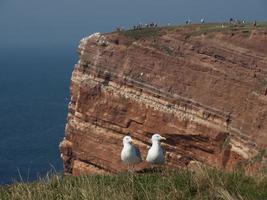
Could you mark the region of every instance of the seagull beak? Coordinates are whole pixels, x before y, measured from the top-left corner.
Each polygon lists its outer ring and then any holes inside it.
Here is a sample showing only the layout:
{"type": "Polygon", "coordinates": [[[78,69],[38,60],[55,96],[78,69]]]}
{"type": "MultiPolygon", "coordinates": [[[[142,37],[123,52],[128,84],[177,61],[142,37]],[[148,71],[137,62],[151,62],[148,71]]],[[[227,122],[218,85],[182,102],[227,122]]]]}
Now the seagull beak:
{"type": "Polygon", "coordinates": [[[161,137],[161,140],[166,140],[166,138],[165,137],[161,137]]]}

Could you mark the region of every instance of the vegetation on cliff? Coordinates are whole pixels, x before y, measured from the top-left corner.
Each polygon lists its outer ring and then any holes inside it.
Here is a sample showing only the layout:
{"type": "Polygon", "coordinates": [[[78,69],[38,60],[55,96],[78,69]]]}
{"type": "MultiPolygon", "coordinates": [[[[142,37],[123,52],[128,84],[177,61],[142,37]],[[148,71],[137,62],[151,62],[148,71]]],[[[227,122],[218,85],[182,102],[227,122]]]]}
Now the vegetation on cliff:
{"type": "Polygon", "coordinates": [[[203,34],[207,34],[219,32],[232,32],[241,31],[243,35],[248,37],[253,29],[262,30],[266,30],[267,26],[267,22],[259,22],[255,28],[252,23],[249,23],[233,25],[226,23],[216,23],[198,24],[194,24],[175,26],[161,27],[145,28],[134,30],[132,29],[121,32],[127,37],[135,39],[135,40],[147,38],[156,38],[154,37],[165,35],[169,33],[172,33],[178,30],[185,30],[187,35],[186,34],[187,37],[200,35],[203,34]]]}
{"type": "Polygon", "coordinates": [[[240,172],[228,173],[223,172],[200,167],[197,171],[193,172],[187,170],[175,171],[167,171],[141,174],[127,173],[123,173],[116,175],[96,175],[75,177],[55,175],[32,183],[18,183],[8,186],[4,186],[0,187],[0,200],[6,200],[13,199],[20,200],[32,200],[73,199],[77,200],[81,199],[112,199],[116,200],[123,199],[185,199],[183,200],[194,199],[198,200],[207,199],[230,200],[234,199],[245,200],[245,199],[252,200],[267,199],[267,179],[266,175],[258,175],[253,177],[249,177],[240,172]]]}

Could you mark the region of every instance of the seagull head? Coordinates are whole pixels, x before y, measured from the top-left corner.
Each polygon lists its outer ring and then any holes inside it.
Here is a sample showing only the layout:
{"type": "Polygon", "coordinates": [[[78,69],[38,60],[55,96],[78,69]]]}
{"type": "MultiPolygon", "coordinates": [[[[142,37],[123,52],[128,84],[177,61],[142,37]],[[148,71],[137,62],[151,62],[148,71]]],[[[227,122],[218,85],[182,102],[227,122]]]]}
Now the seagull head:
{"type": "Polygon", "coordinates": [[[166,138],[161,136],[158,134],[154,134],[151,139],[152,143],[157,142],[157,143],[161,141],[162,140],[166,140],[166,138]]]}
{"type": "Polygon", "coordinates": [[[132,143],[132,138],[129,136],[125,136],[123,139],[123,145],[130,144],[132,143]]]}

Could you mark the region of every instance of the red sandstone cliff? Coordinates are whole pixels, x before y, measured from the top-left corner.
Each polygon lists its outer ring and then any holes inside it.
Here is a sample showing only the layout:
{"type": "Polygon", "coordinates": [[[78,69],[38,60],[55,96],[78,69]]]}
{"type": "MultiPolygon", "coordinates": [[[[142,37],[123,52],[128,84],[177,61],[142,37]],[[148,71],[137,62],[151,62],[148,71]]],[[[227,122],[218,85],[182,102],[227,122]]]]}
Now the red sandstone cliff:
{"type": "MultiPolygon", "coordinates": [[[[71,80],[71,97],[64,140],[60,145],[65,172],[77,175],[83,173],[114,172],[124,171],[126,167],[120,160],[120,153],[122,146],[122,137],[129,133],[138,141],[136,145],[140,148],[143,158],[146,156],[149,137],[156,132],[168,139],[163,145],[167,152],[166,159],[166,167],[174,168],[184,166],[193,160],[201,161],[209,165],[230,170],[242,162],[254,168],[265,163],[264,150],[267,146],[267,29],[263,27],[254,28],[248,27],[226,27],[222,28],[215,25],[190,26],[165,28],[154,28],[105,34],[95,34],[82,40],[78,49],[80,60],[75,66],[71,80]]],[[[140,169],[147,167],[145,162],[136,167],[140,169]]]]}

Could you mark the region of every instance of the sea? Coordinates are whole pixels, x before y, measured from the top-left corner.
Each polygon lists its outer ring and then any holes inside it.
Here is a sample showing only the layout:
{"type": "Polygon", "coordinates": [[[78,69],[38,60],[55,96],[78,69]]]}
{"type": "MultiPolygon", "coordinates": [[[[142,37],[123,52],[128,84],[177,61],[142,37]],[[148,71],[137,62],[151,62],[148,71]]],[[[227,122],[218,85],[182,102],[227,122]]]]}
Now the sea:
{"type": "Polygon", "coordinates": [[[47,176],[47,174],[62,173],[62,162],[60,158],[59,145],[64,136],[64,128],[66,123],[67,109],[69,98],[69,86],[71,74],[74,65],[78,58],[76,52],[75,47],[32,47],[0,48],[0,184],[8,184],[19,181],[28,182],[47,176]]]}

